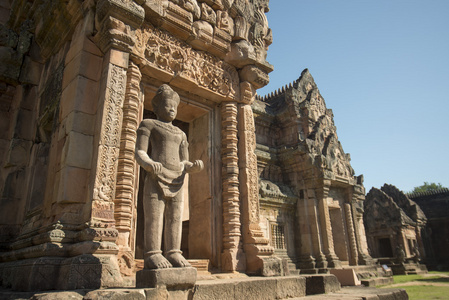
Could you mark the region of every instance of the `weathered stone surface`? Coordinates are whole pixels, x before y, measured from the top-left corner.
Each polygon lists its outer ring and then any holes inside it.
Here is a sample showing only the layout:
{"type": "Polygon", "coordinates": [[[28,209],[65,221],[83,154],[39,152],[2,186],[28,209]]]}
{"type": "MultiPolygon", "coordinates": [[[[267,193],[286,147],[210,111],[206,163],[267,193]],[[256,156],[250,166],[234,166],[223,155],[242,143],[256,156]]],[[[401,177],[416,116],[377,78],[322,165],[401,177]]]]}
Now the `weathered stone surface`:
{"type": "Polygon", "coordinates": [[[330,269],[330,274],[335,275],[342,286],[353,286],[360,285],[361,283],[353,269],[330,269]]]}
{"type": "Polygon", "coordinates": [[[193,299],[247,299],[282,299],[300,297],[305,296],[306,287],[305,286],[306,281],[305,278],[286,276],[288,277],[264,278],[244,278],[228,279],[204,281],[198,282],[195,287],[193,295],[193,299]]]}
{"type": "Polygon", "coordinates": [[[327,274],[322,275],[308,275],[304,276],[306,279],[306,295],[310,295],[330,293],[335,292],[340,290],[341,286],[337,278],[333,275],[327,274]]]}
{"type": "Polygon", "coordinates": [[[197,275],[196,269],[191,267],[186,267],[184,268],[153,269],[144,269],[136,273],[136,286],[139,288],[146,288],[165,287],[168,289],[188,289],[193,287],[195,283],[197,275]]]}
{"type": "Polygon", "coordinates": [[[446,269],[449,265],[449,253],[445,250],[449,248],[449,240],[446,238],[449,234],[449,221],[447,217],[447,211],[449,211],[449,189],[445,188],[440,190],[421,193],[408,194],[407,196],[412,200],[417,203],[425,214],[427,219],[426,231],[432,233],[422,237],[423,239],[426,262],[427,267],[430,269],[446,269]]]}
{"type": "Polygon", "coordinates": [[[395,274],[401,274],[424,272],[417,264],[425,255],[422,237],[425,233],[424,229],[427,219],[419,206],[394,186],[385,184],[381,189],[372,188],[366,196],[364,219],[368,241],[374,257],[381,258],[380,262],[391,267],[395,274]]]}
{"type": "MultiPolygon", "coordinates": [[[[143,300],[147,299],[144,289],[137,289],[133,290],[127,289],[115,289],[113,290],[95,290],[87,293],[82,299],[85,300],[107,300],[105,299],[112,300],[143,300]]],[[[154,298],[149,298],[152,299],[154,298]]]]}

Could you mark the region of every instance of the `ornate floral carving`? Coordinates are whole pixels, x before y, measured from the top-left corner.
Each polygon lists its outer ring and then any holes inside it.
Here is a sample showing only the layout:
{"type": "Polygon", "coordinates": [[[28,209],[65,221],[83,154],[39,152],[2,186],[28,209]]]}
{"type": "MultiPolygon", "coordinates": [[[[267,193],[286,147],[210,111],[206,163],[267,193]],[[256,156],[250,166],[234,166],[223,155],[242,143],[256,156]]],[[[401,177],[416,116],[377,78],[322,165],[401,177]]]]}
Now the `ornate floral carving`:
{"type": "Polygon", "coordinates": [[[137,30],[137,42],[134,51],[137,55],[145,59],[145,63],[153,67],[164,71],[170,74],[174,77],[179,76],[189,80],[199,86],[220,94],[228,98],[238,99],[238,87],[239,81],[236,69],[216,57],[204,52],[194,50],[190,45],[175,38],[171,35],[167,33],[154,28],[150,25],[144,25],[141,30],[137,30]]]}
{"type": "Polygon", "coordinates": [[[106,75],[107,81],[104,104],[102,125],[98,155],[97,175],[96,175],[93,199],[95,200],[112,201],[114,194],[116,177],[117,163],[119,152],[121,126],[122,122],[122,109],[124,97],[126,80],[126,71],[122,68],[111,64],[107,70],[108,74],[106,75]]]}

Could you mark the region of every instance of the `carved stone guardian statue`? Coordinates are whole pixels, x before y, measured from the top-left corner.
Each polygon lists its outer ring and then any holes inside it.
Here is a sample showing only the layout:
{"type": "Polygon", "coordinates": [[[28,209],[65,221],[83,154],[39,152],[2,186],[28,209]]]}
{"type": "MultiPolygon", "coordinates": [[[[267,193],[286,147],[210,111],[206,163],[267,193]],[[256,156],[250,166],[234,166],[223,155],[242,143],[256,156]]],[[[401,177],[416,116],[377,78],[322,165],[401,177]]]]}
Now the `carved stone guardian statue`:
{"type": "MultiPolygon", "coordinates": [[[[165,84],[160,86],[152,100],[152,105],[157,119],[146,119],[142,121],[137,131],[136,154],[136,159],[140,166],[146,171],[143,201],[145,223],[144,238],[144,271],[147,275],[137,275],[137,286],[148,286],[148,281],[158,280],[165,275],[170,283],[173,276],[172,272],[176,272],[176,278],[180,277],[178,272],[187,272],[188,280],[192,280],[192,271],[196,275],[196,271],[182,255],[180,248],[182,232],[182,215],[184,202],[183,195],[183,190],[185,174],[197,172],[203,170],[203,163],[200,159],[193,162],[189,161],[187,137],[184,132],[172,124],[177,114],[177,108],[180,101],[179,95],[169,86],[165,84]],[[164,237],[165,250],[163,254],[161,247],[164,223],[165,224],[164,237]],[[178,268],[191,269],[191,271],[183,270],[178,268]],[[148,270],[156,271],[149,274],[148,270]],[[165,269],[168,272],[160,272],[165,269]]],[[[185,285],[185,281],[180,283],[185,285]]]]}

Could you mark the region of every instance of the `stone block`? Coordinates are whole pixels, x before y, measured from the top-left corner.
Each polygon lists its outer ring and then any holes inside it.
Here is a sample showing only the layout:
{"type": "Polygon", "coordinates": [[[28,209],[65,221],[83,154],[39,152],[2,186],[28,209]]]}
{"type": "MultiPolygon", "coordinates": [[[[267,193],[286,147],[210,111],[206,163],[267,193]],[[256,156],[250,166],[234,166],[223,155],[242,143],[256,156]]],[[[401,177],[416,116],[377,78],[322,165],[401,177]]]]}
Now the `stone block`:
{"type": "Polygon", "coordinates": [[[334,275],[328,274],[324,274],[322,275],[312,275],[304,276],[306,279],[306,295],[311,295],[329,293],[338,291],[342,288],[338,280],[334,275]]]}
{"type": "Polygon", "coordinates": [[[185,268],[179,268],[157,269],[144,269],[136,273],[136,287],[141,288],[147,287],[145,288],[165,287],[168,289],[184,289],[193,288],[196,281],[197,275],[197,269],[190,267],[185,268]]]}
{"type": "Polygon", "coordinates": [[[34,85],[38,85],[40,81],[41,77],[42,69],[42,64],[39,63],[32,60],[29,56],[25,56],[23,64],[21,70],[19,79],[21,83],[25,83],[34,85]]]}
{"type": "Polygon", "coordinates": [[[144,289],[136,289],[132,290],[128,289],[114,289],[112,290],[96,290],[89,292],[84,296],[83,300],[106,300],[104,299],[113,300],[143,300],[147,299],[145,293],[144,289]]]}
{"type": "Polygon", "coordinates": [[[22,167],[26,166],[29,162],[29,156],[31,152],[31,148],[34,142],[20,139],[12,139],[10,145],[8,153],[5,162],[6,162],[4,166],[15,166],[22,167]]]}
{"type": "Polygon", "coordinates": [[[164,287],[160,288],[145,289],[145,291],[146,299],[157,300],[165,300],[169,299],[170,295],[166,288],[164,287]]]}
{"type": "Polygon", "coordinates": [[[75,111],[80,111],[85,113],[94,115],[97,110],[97,106],[99,95],[99,83],[95,81],[86,78],[82,76],[77,76],[63,91],[61,96],[60,111],[60,120],[64,119],[70,112],[75,111]]]}
{"type": "Polygon", "coordinates": [[[246,299],[248,300],[252,299],[256,300],[261,300],[265,299],[267,300],[276,299],[276,280],[270,280],[258,279],[260,280],[255,280],[241,281],[236,284],[235,289],[235,295],[234,299],[246,299]]]}
{"type": "Polygon", "coordinates": [[[122,68],[127,69],[128,67],[129,57],[129,53],[111,48],[107,53],[105,57],[105,60],[109,62],[122,68]]]}
{"type": "Polygon", "coordinates": [[[95,289],[107,287],[123,286],[123,280],[120,274],[118,264],[116,258],[111,255],[97,255],[85,254],[82,255],[66,259],[62,262],[58,278],[59,278],[57,288],[66,290],[87,289],[95,289]]]}
{"type": "Polygon", "coordinates": [[[53,288],[58,275],[59,265],[62,259],[54,257],[42,257],[40,258],[30,259],[8,263],[4,271],[8,274],[3,274],[5,280],[7,278],[7,283],[13,290],[30,291],[48,290],[53,288]]]}
{"type": "Polygon", "coordinates": [[[22,109],[20,109],[17,115],[17,119],[14,132],[14,136],[25,140],[33,140],[35,136],[36,132],[34,121],[34,115],[33,111],[22,109]]]}
{"type": "Polygon", "coordinates": [[[275,279],[276,283],[276,299],[285,299],[289,298],[302,297],[306,295],[306,279],[302,277],[295,276],[281,277],[275,279]]]}
{"type": "MultiPolygon", "coordinates": [[[[9,139],[10,135],[9,131],[10,121],[10,117],[11,115],[9,111],[0,111],[0,139],[5,140],[9,139]]],[[[3,150],[1,153],[5,153],[3,150]]]]}
{"type": "Polygon", "coordinates": [[[342,286],[351,286],[360,285],[361,283],[353,269],[330,269],[330,274],[331,274],[335,275],[342,286]]]}
{"type": "Polygon", "coordinates": [[[235,296],[234,286],[234,282],[230,281],[226,281],[220,280],[219,284],[214,281],[209,281],[199,284],[195,285],[195,291],[193,295],[193,300],[210,300],[208,299],[220,300],[237,299],[235,296]]]}
{"type": "Polygon", "coordinates": [[[82,50],[79,54],[74,57],[71,61],[66,64],[64,72],[62,88],[64,89],[69,84],[78,76],[82,76],[86,78],[90,79],[94,81],[99,81],[101,77],[102,65],[102,58],[98,56],[82,50]]]}
{"type": "Polygon", "coordinates": [[[83,51],[100,57],[104,56],[100,49],[96,46],[94,42],[91,41],[88,37],[84,36],[80,36],[71,42],[70,48],[67,54],[65,59],[65,63],[67,64],[74,59],[77,55],[79,53],[83,51]]]}
{"type": "Polygon", "coordinates": [[[61,167],[67,166],[78,167],[78,168],[89,169],[91,168],[92,158],[93,140],[93,136],[72,131],[68,133],[64,146],[61,161],[61,167]]]}
{"type": "Polygon", "coordinates": [[[59,182],[57,187],[58,191],[57,196],[58,202],[65,203],[84,203],[88,200],[87,193],[87,185],[89,177],[89,170],[73,167],[68,166],[63,168],[58,174],[59,174],[57,182],[59,182]]]}
{"type": "Polygon", "coordinates": [[[95,131],[95,117],[96,116],[77,111],[72,111],[65,120],[64,124],[65,134],[68,135],[71,131],[88,135],[94,135],[95,131]]]}

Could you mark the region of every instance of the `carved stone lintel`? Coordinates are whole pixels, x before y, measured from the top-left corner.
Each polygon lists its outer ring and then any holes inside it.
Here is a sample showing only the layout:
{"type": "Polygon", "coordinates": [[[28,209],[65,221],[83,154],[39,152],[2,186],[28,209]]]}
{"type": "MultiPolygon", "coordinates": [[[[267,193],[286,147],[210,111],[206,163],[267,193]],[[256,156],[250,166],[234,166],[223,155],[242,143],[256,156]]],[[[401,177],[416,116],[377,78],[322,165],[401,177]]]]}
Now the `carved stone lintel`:
{"type": "Polygon", "coordinates": [[[215,56],[202,52],[194,50],[190,45],[175,38],[171,35],[147,25],[137,31],[137,42],[133,52],[141,61],[139,64],[142,72],[154,77],[158,77],[162,81],[169,82],[173,85],[178,85],[184,88],[191,87],[191,91],[211,99],[217,95],[220,97],[221,101],[225,99],[229,100],[238,101],[239,95],[239,80],[237,71],[234,67],[224,62],[215,56]]]}

